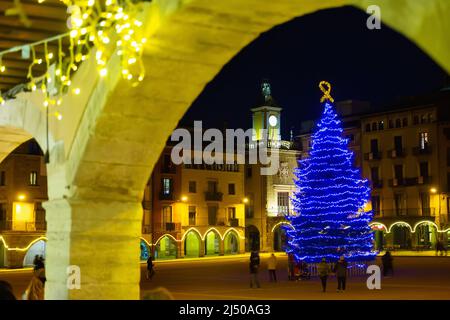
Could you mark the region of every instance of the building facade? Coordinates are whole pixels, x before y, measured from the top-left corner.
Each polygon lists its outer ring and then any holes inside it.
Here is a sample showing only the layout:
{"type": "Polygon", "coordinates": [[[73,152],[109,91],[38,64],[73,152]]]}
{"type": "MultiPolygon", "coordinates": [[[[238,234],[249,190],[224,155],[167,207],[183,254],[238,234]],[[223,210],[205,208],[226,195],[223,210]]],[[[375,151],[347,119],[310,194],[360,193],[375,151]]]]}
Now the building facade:
{"type": "Polygon", "coordinates": [[[245,204],[246,200],[244,189],[244,166],[236,164],[188,164],[174,165],[171,160],[171,149],[168,145],[165,149],[155,167],[145,193],[144,202],[143,236],[147,242],[156,259],[210,256],[243,253],[245,249],[245,204]]]}
{"type": "MultiPolygon", "coordinates": [[[[371,225],[375,233],[375,246],[378,250],[387,249],[393,250],[404,249],[433,249],[438,239],[448,245],[450,206],[450,173],[450,131],[449,126],[450,98],[448,93],[443,92],[396,106],[384,112],[373,112],[368,105],[355,101],[348,101],[337,104],[337,112],[342,118],[344,129],[344,136],[349,139],[349,148],[355,153],[355,165],[362,168],[362,175],[370,180],[372,189],[371,199],[366,209],[374,211],[374,218],[371,225]]],[[[310,145],[312,123],[308,124],[305,134],[300,136],[303,156],[307,156],[310,145]]]]}
{"type": "Polygon", "coordinates": [[[284,226],[289,227],[285,216],[292,214],[293,210],[291,199],[295,189],[294,178],[294,170],[297,166],[297,162],[300,157],[300,153],[293,141],[286,141],[281,139],[281,109],[272,98],[270,84],[264,80],[262,84],[262,100],[259,107],[251,109],[252,113],[254,135],[250,144],[248,152],[257,146],[264,148],[263,144],[267,143],[267,150],[269,154],[278,153],[278,169],[276,173],[267,175],[261,173],[264,166],[260,161],[256,164],[245,164],[245,193],[248,200],[246,207],[246,251],[259,250],[268,252],[275,251],[283,251],[286,240],[284,226]],[[264,129],[267,139],[264,140],[264,129]]]}
{"type": "Polygon", "coordinates": [[[45,255],[45,249],[44,238],[46,229],[45,212],[41,203],[47,200],[47,183],[46,168],[41,150],[35,140],[31,140],[21,145],[0,163],[0,267],[21,267],[25,265],[31,265],[35,254],[45,255]]]}
{"type": "Polygon", "coordinates": [[[363,164],[363,175],[372,181],[372,191],[371,206],[375,214],[373,225],[376,232],[376,248],[385,247],[395,249],[433,249],[438,239],[447,242],[448,236],[450,205],[450,147],[450,125],[449,121],[450,99],[437,95],[430,101],[417,105],[408,105],[404,108],[364,116],[361,121],[363,164]]]}

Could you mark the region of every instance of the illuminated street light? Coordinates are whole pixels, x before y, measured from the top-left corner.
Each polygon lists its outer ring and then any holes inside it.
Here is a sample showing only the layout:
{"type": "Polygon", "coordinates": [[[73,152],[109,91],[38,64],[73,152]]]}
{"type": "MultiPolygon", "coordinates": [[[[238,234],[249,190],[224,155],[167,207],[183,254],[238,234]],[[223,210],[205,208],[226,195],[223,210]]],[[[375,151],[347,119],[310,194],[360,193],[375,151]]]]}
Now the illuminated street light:
{"type": "Polygon", "coordinates": [[[244,198],[243,201],[243,203],[248,203],[248,198],[244,198]]]}
{"type": "Polygon", "coordinates": [[[431,187],[430,192],[434,194],[437,193],[437,189],[436,188],[432,188],[431,187]]]}
{"type": "Polygon", "coordinates": [[[181,199],[184,203],[185,202],[188,200],[188,197],[186,196],[182,196],[181,199]]]}
{"type": "Polygon", "coordinates": [[[23,194],[19,194],[18,197],[18,199],[22,201],[26,199],[26,196],[23,194]]]}

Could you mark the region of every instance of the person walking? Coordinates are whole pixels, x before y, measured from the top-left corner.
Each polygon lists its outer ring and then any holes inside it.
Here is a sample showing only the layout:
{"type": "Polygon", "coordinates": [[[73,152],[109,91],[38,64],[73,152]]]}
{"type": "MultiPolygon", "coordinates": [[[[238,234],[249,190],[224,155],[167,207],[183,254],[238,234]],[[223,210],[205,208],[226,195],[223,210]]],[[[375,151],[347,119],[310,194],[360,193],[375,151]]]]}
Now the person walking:
{"type": "Polygon", "coordinates": [[[319,277],[321,281],[322,289],[323,292],[326,292],[327,280],[328,276],[330,272],[330,268],[326,261],[326,258],[322,258],[322,261],[319,263],[317,268],[319,277]]]}
{"type": "Polygon", "coordinates": [[[39,259],[40,263],[38,265],[33,271],[33,275],[31,280],[23,296],[23,300],[44,300],[44,294],[46,278],[45,273],[45,269],[43,266],[43,260],[39,259]]]}
{"type": "Polygon", "coordinates": [[[258,272],[260,263],[260,259],[259,254],[256,250],[251,253],[250,259],[250,263],[249,265],[251,278],[250,282],[250,286],[252,289],[254,284],[257,288],[260,288],[260,284],[258,278],[258,272]]]}
{"type": "Polygon", "coordinates": [[[150,254],[147,260],[147,271],[146,276],[147,280],[151,280],[155,272],[154,269],[153,257],[150,254]]]}
{"type": "Polygon", "coordinates": [[[389,251],[385,251],[387,252],[382,256],[383,272],[383,276],[386,277],[388,273],[392,276],[393,276],[393,259],[391,254],[389,251]]]}
{"type": "Polygon", "coordinates": [[[443,256],[445,251],[445,256],[447,256],[447,249],[443,241],[441,240],[437,240],[436,245],[436,255],[437,257],[439,253],[440,256],[443,256]]]}
{"type": "Polygon", "coordinates": [[[269,276],[270,282],[277,282],[276,271],[277,264],[277,260],[274,254],[275,253],[272,253],[268,260],[268,266],[269,276]]]}
{"type": "Polygon", "coordinates": [[[291,253],[289,253],[288,256],[288,280],[293,281],[295,280],[295,262],[294,255],[291,253]]]}
{"type": "Polygon", "coordinates": [[[338,283],[337,293],[338,292],[345,292],[346,287],[347,267],[347,260],[346,262],[344,256],[341,256],[339,260],[335,265],[334,267],[334,271],[336,275],[338,283]]]}

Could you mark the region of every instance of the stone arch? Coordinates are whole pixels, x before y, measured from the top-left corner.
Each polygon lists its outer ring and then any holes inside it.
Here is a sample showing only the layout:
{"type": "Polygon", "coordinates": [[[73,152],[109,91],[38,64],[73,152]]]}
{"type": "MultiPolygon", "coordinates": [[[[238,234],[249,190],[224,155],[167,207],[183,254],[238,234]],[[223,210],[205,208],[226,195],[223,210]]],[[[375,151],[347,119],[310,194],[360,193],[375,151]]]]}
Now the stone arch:
{"type": "Polygon", "coordinates": [[[401,249],[411,249],[412,245],[413,245],[412,240],[412,229],[409,224],[405,223],[394,223],[390,228],[390,233],[392,233],[393,242],[394,248],[401,249]]]}
{"type": "MultiPolygon", "coordinates": [[[[47,148],[46,144],[45,121],[43,114],[29,103],[24,102],[20,103],[14,99],[10,104],[0,107],[0,135],[2,139],[0,146],[0,162],[4,160],[10,153],[20,145],[28,140],[34,138],[44,152],[47,148]],[[34,118],[36,122],[32,123],[34,118]]],[[[48,140],[52,140],[51,135],[48,140]]]]}
{"type": "Polygon", "coordinates": [[[374,248],[377,250],[382,251],[384,248],[386,241],[386,233],[388,233],[388,229],[383,223],[377,222],[373,222],[369,224],[369,225],[374,233],[374,248]]]}
{"type": "Polygon", "coordinates": [[[201,254],[202,238],[199,233],[193,230],[189,230],[185,235],[184,240],[184,253],[186,257],[199,257],[201,254]]]}
{"type": "Polygon", "coordinates": [[[23,267],[27,267],[35,265],[33,263],[35,255],[43,256],[44,260],[45,259],[46,247],[46,241],[42,239],[40,239],[31,244],[25,255],[23,262],[23,267]]]}
{"type": "Polygon", "coordinates": [[[158,239],[154,245],[155,247],[155,259],[175,259],[177,256],[177,242],[175,238],[171,235],[169,234],[165,234],[158,239]]]}
{"type": "Polygon", "coordinates": [[[239,253],[239,236],[237,232],[233,230],[230,231],[225,234],[224,239],[224,253],[227,254],[235,254],[239,253]]]}
{"type": "Polygon", "coordinates": [[[205,234],[204,238],[205,242],[205,255],[216,255],[220,254],[220,248],[221,236],[217,230],[215,229],[211,229],[205,234]]]}
{"type": "Polygon", "coordinates": [[[413,231],[414,229],[416,243],[413,243],[413,245],[425,249],[431,249],[435,247],[437,240],[439,240],[438,233],[439,229],[435,222],[429,221],[419,221],[414,227],[413,231]]]}
{"type": "Polygon", "coordinates": [[[150,249],[146,242],[142,239],[140,241],[140,259],[141,261],[145,261],[149,258],[150,254],[150,249]]]}
{"type": "Polygon", "coordinates": [[[285,251],[286,242],[287,240],[286,228],[290,227],[292,230],[293,228],[289,223],[285,222],[283,223],[279,223],[275,225],[272,229],[273,243],[273,248],[272,246],[273,251],[277,251],[282,252],[280,251],[285,251]]]}

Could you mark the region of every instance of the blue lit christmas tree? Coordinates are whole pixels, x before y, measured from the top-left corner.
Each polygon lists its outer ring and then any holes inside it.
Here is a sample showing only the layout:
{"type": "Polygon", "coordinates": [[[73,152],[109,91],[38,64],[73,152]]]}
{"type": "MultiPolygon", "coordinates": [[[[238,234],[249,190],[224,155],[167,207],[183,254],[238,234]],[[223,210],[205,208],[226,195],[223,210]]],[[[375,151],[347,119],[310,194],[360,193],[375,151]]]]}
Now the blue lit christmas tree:
{"type": "Polygon", "coordinates": [[[294,229],[286,228],[288,239],[287,252],[294,254],[297,261],[302,260],[308,263],[320,262],[324,256],[328,262],[336,262],[341,255],[345,256],[347,261],[365,261],[374,260],[375,254],[373,247],[373,236],[369,224],[372,219],[372,212],[364,212],[364,207],[370,196],[370,187],[367,179],[362,179],[360,170],[353,165],[353,152],[348,149],[348,139],[342,137],[343,129],[333,104],[334,100],[330,95],[331,87],[329,83],[322,81],[319,86],[324,93],[321,102],[324,108],[323,114],[312,135],[312,142],[308,157],[299,161],[299,167],[295,169],[296,181],[296,191],[292,200],[294,207],[295,214],[287,217],[294,229]]]}

